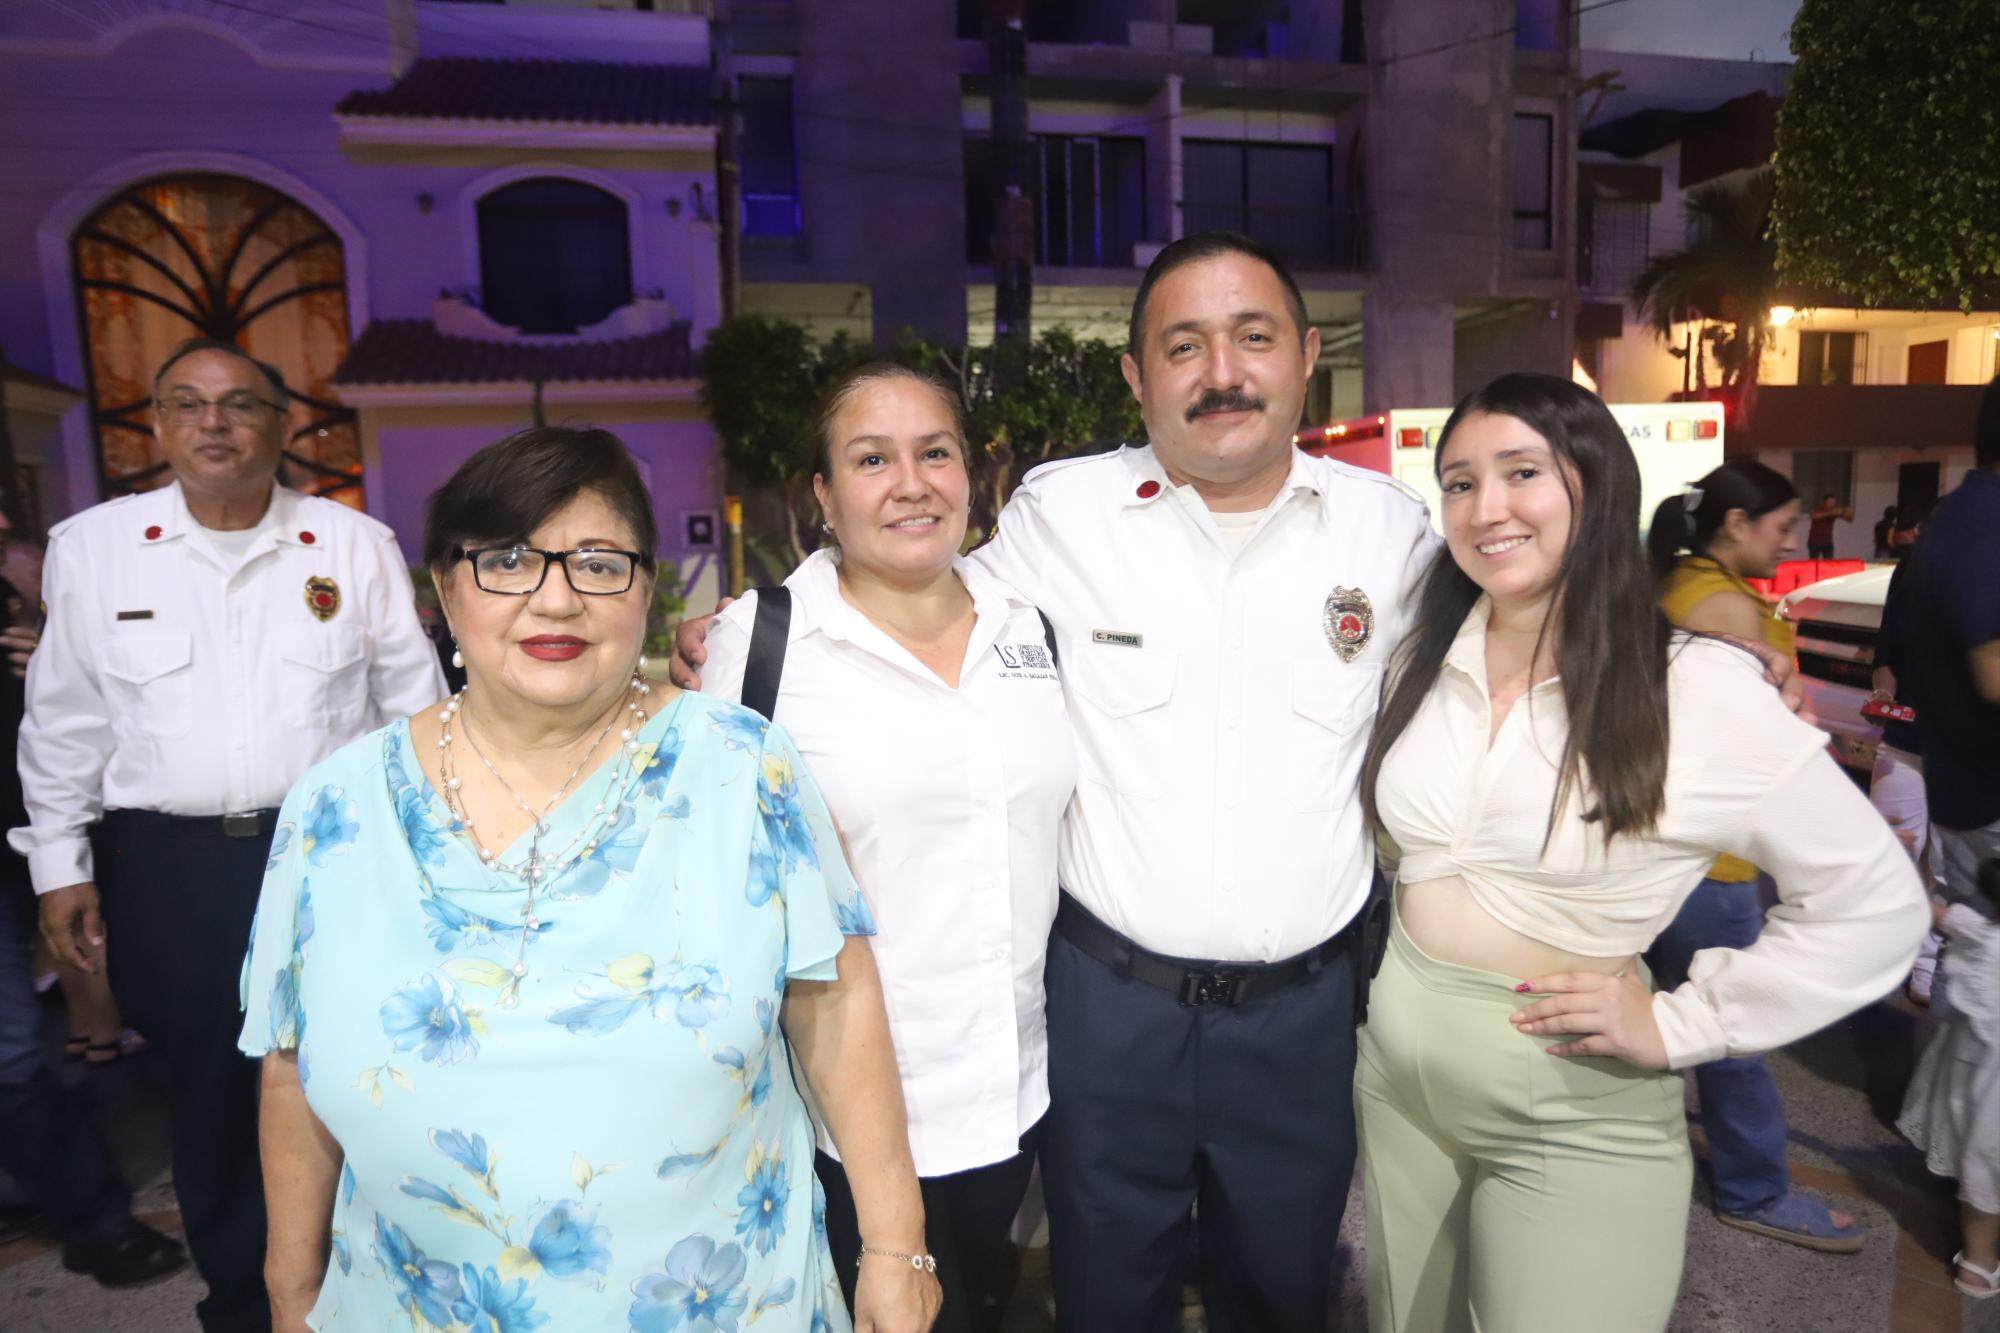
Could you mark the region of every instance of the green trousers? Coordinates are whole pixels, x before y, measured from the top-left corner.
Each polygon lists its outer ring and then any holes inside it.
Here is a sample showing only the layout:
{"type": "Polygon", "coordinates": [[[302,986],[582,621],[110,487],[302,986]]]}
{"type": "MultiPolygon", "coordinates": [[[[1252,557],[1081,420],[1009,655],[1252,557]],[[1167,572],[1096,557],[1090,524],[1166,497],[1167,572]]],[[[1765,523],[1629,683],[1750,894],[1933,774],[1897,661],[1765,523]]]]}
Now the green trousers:
{"type": "Polygon", "coordinates": [[[1654,1333],[1667,1327],[1683,1263],[1691,1178],[1681,1077],[1602,1057],[1564,1058],[1545,1053],[1562,1038],[1520,1035],[1507,1016],[1533,998],[1514,993],[1515,978],[1438,961],[1420,951],[1396,923],[1371,994],[1368,1023],[1360,1032],[1355,1094],[1366,1205],[1369,1326],[1373,1333],[1654,1333]]]}

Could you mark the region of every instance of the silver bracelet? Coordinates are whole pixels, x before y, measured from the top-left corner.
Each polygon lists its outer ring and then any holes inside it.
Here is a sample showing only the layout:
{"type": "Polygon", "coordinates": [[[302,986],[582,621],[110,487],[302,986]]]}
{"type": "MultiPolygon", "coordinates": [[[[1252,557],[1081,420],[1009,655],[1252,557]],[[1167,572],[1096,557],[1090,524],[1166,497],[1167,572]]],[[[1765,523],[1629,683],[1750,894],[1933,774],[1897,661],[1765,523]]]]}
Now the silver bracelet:
{"type": "Polygon", "coordinates": [[[860,1247],[856,1265],[858,1269],[861,1256],[874,1255],[906,1263],[917,1271],[932,1275],[936,1274],[936,1263],[934,1257],[928,1253],[911,1254],[872,1247],[864,1243],[860,1247]]]}

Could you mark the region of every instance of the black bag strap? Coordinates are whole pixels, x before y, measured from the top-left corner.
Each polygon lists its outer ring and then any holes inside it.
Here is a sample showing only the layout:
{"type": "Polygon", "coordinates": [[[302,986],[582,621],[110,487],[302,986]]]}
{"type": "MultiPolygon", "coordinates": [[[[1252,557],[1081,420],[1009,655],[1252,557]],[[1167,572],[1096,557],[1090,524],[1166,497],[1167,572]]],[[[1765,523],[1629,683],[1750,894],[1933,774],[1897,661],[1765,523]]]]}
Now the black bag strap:
{"type": "Polygon", "coordinates": [[[792,607],[790,589],[781,586],[756,589],[757,601],[753,628],[740,695],[741,705],[758,713],[768,721],[772,720],[780,687],[788,641],[792,607]]]}
{"type": "Polygon", "coordinates": [[[1059,671],[1060,667],[1059,651],[1057,647],[1056,635],[1052,623],[1044,612],[1037,608],[1037,613],[1043,628],[1045,640],[1048,647],[1052,665],[1059,671]]]}

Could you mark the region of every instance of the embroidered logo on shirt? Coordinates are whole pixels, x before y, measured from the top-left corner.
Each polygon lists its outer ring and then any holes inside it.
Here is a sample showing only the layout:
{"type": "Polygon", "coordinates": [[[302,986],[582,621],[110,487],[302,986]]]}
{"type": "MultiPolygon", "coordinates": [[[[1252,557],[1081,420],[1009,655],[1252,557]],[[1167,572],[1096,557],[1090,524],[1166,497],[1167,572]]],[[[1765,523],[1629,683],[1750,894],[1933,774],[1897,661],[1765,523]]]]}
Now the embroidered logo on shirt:
{"type": "Polygon", "coordinates": [[[1370,601],[1364,590],[1337,587],[1327,596],[1322,613],[1322,626],[1331,646],[1344,662],[1352,662],[1365,648],[1372,636],[1374,618],[1370,601]]]}
{"type": "Polygon", "coordinates": [[[1095,643],[1138,648],[1143,646],[1143,634],[1133,632],[1097,629],[1092,631],[1092,639],[1095,643]]]}
{"type": "Polygon", "coordinates": [[[993,648],[1003,665],[1002,678],[1023,678],[1056,679],[1055,670],[1046,645],[1039,643],[997,644],[993,648]]]}
{"type": "Polygon", "coordinates": [[[333,579],[315,576],[307,579],[305,585],[305,598],[308,609],[321,622],[330,621],[339,611],[341,604],[340,590],[333,579]]]}

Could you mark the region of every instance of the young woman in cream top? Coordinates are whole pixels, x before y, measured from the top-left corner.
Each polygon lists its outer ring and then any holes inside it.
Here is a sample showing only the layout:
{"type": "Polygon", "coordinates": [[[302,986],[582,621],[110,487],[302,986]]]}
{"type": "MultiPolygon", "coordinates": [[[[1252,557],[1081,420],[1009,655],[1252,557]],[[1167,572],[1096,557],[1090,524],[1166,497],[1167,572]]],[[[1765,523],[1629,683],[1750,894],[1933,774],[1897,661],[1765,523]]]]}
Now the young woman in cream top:
{"type": "Polygon", "coordinates": [[[1664,1329],[1678,1289],[1691,1181],[1678,1069],[1791,1042],[1891,990],[1905,972],[1925,928],[1926,908],[1914,871],[1887,827],[1824,751],[1824,736],[1789,713],[1744,650],[1674,631],[1659,610],[1638,529],[1640,474],[1621,429],[1595,396],[1563,379],[1509,374],[1466,399],[1447,423],[1437,456],[1446,547],[1426,578],[1412,630],[1399,651],[1362,776],[1365,805],[1399,854],[1395,923],[1361,1040],[1356,1095],[1367,1189],[1370,1323],[1374,1330],[1480,1329],[1486,1333],[1664,1329]],[[1740,855],[1774,875],[1781,900],[1755,945],[1697,953],[1687,983],[1657,995],[1639,958],[1721,851],[1740,855]]]}

